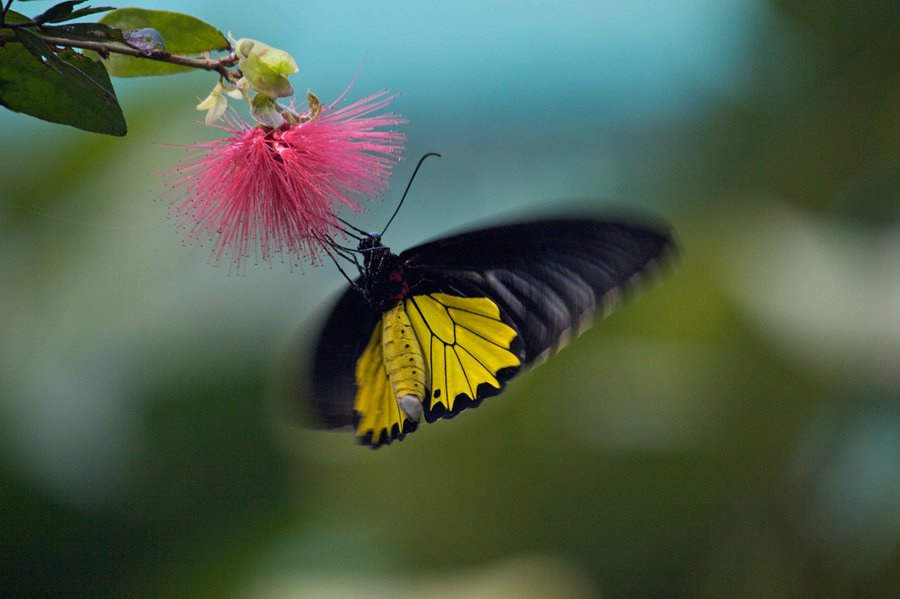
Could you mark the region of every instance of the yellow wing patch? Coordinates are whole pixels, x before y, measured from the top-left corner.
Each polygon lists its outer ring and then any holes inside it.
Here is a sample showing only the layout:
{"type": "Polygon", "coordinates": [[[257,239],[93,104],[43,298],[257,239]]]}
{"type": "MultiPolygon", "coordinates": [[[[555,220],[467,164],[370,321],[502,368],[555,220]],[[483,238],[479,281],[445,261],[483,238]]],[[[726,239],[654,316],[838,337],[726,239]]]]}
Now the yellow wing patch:
{"type": "Polygon", "coordinates": [[[357,363],[356,370],[357,391],[355,396],[354,409],[359,417],[356,432],[358,437],[365,439],[368,435],[369,442],[378,445],[394,438],[399,438],[404,431],[404,416],[401,412],[391,386],[384,358],[383,343],[383,326],[380,320],[375,328],[367,346],[357,363]]]}
{"type": "Polygon", "coordinates": [[[398,405],[398,396],[411,395],[420,400],[431,397],[424,413],[426,420],[431,421],[444,415],[451,416],[499,390],[510,374],[500,375],[500,370],[521,366],[520,358],[510,349],[518,333],[502,321],[498,305],[486,298],[466,298],[437,293],[431,295],[413,296],[385,313],[375,327],[369,342],[356,365],[357,390],[353,406],[358,415],[357,436],[365,443],[377,446],[401,438],[418,424],[407,417],[398,405]],[[426,389],[420,390],[418,381],[423,381],[426,389]]]}
{"type": "Polygon", "coordinates": [[[520,366],[521,360],[509,349],[517,334],[513,328],[502,322],[498,306],[488,298],[466,298],[438,293],[429,295],[414,296],[405,300],[406,310],[423,352],[428,371],[427,380],[431,398],[430,409],[426,411],[426,419],[432,420],[428,414],[454,414],[470,403],[480,401],[479,386],[485,384],[498,390],[502,387],[497,377],[500,370],[520,366]]]}

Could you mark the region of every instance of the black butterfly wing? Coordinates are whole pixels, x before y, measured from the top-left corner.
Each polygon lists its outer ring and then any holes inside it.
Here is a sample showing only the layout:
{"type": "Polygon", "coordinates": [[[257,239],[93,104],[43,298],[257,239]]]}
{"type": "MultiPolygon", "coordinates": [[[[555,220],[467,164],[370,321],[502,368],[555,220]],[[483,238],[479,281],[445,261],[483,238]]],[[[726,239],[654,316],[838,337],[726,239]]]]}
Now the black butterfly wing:
{"type": "Polygon", "coordinates": [[[497,303],[510,318],[522,336],[525,346],[523,365],[545,358],[590,326],[593,316],[599,312],[603,317],[618,303],[618,299],[667,257],[676,253],[673,237],[667,226],[625,223],[621,221],[582,219],[555,219],[534,221],[477,230],[442,239],[407,250],[400,255],[401,266],[411,279],[448,278],[464,281],[497,303]]]}
{"type": "MultiPolygon", "coordinates": [[[[675,249],[672,239],[664,227],[639,226],[613,221],[558,219],[522,223],[470,232],[429,243],[403,252],[399,258],[402,276],[409,289],[402,303],[421,348],[426,371],[424,409],[426,421],[452,417],[467,408],[478,406],[484,398],[500,393],[523,366],[547,356],[589,325],[595,311],[609,312],[619,296],[675,249]]],[[[390,384],[381,345],[384,313],[376,309],[352,288],[341,297],[323,330],[315,353],[313,377],[314,404],[326,428],[356,428],[359,441],[374,448],[402,438],[418,426],[401,412],[390,384]]]]}
{"type": "Polygon", "coordinates": [[[356,371],[357,363],[382,316],[380,312],[374,309],[356,289],[350,287],[339,300],[320,334],[313,361],[312,381],[313,385],[313,404],[324,428],[356,427],[356,416],[354,410],[354,402],[356,391],[356,371]]]}

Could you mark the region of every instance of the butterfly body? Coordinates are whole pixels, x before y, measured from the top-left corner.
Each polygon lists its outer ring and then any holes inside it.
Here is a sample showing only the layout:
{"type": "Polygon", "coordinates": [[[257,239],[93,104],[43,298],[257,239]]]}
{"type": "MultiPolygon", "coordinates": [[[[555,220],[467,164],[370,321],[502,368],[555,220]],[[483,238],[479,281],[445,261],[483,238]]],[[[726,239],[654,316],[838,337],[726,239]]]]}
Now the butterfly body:
{"type": "Polygon", "coordinates": [[[371,234],[359,241],[358,250],[363,256],[363,267],[360,277],[354,286],[376,310],[384,312],[390,309],[406,296],[408,292],[408,285],[404,279],[402,266],[399,257],[382,244],[378,234],[371,234]]]}
{"type": "Polygon", "coordinates": [[[425,361],[422,349],[405,308],[403,301],[397,301],[395,305],[387,311],[382,319],[381,343],[385,368],[393,394],[397,399],[401,412],[410,420],[418,422],[423,413],[422,404],[425,398],[425,392],[427,383],[425,361]]]}
{"type": "Polygon", "coordinates": [[[500,392],[522,368],[546,358],[587,327],[596,312],[607,313],[620,295],[673,248],[667,231],[612,221],[584,219],[553,219],[494,227],[445,238],[394,255],[375,233],[361,239],[358,248],[364,258],[359,278],[338,302],[321,335],[313,365],[313,397],[316,410],[327,428],[354,427],[361,443],[377,448],[416,430],[421,416],[428,422],[452,417],[500,392]]]}

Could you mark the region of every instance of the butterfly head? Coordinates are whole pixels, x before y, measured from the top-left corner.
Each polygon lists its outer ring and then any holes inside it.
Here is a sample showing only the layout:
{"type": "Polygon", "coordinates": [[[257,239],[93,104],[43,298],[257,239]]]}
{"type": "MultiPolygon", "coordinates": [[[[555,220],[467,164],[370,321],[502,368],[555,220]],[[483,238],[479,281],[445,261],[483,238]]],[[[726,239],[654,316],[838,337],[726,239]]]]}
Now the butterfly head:
{"type": "Polygon", "coordinates": [[[382,247],[381,236],[378,232],[368,233],[368,234],[360,239],[358,243],[357,249],[364,252],[369,251],[375,248],[382,247]]]}

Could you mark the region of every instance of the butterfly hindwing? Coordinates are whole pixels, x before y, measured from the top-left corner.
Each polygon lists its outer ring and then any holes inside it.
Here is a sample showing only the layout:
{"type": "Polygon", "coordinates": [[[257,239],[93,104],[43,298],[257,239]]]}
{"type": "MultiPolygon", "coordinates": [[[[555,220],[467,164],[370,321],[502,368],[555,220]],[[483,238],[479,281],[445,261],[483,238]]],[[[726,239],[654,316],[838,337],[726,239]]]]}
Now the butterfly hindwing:
{"type": "Polygon", "coordinates": [[[433,422],[440,418],[451,418],[467,408],[478,406],[485,398],[499,394],[509,380],[519,372],[524,356],[524,346],[520,335],[510,319],[494,301],[482,295],[474,288],[461,282],[454,285],[446,283],[442,285],[430,285],[435,291],[413,294],[405,300],[406,310],[421,347],[427,369],[427,391],[424,401],[424,415],[427,422],[433,422]]]}
{"type": "MultiPolygon", "coordinates": [[[[352,422],[360,442],[376,448],[402,438],[417,428],[417,422],[406,415],[399,407],[396,393],[391,381],[383,343],[387,321],[400,308],[408,320],[410,329],[422,358],[424,387],[421,399],[425,421],[432,422],[440,418],[451,418],[467,408],[478,406],[484,398],[499,394],[510,379],[518,373],[524,354],[524,346],[511,321],[491,299],[477,295],[478,291],[463,282],[452,283],[445,279],[442,285],[432,282],[420,287],[421,293],[412,294],[391,311],[384,313],[368,330],[369,338],[363,347],[356,343],[353,372],[352,401],[348,401],[349,390],[346,365],[340,365],[341,393],[329,388],[332,397],[341,397],[341,419],[331,416],[332,425],[352,422]]],[[[317,367],[338,366],[322,357],[317,363],[317,367]]],[[[328,384],[338,382],[330,377],[328,384]]],[[[337,330],[336,325],[325,330],[337,330]]],[[[349,306],[349,301],[338,306],[349,306]]]]}
{"type": "Polygon", "coordinates": [[[389,377],[383,351],[383,338],[384,320],[388,316],[384,314],[372,331],[371,339],[357,361],[355,371],[355,390],[353,408],[356,418],[356,432],[362,444],[377,447],[402,438],[417,428],[418,422],[411,419],[402,413],[389,377]]]}

